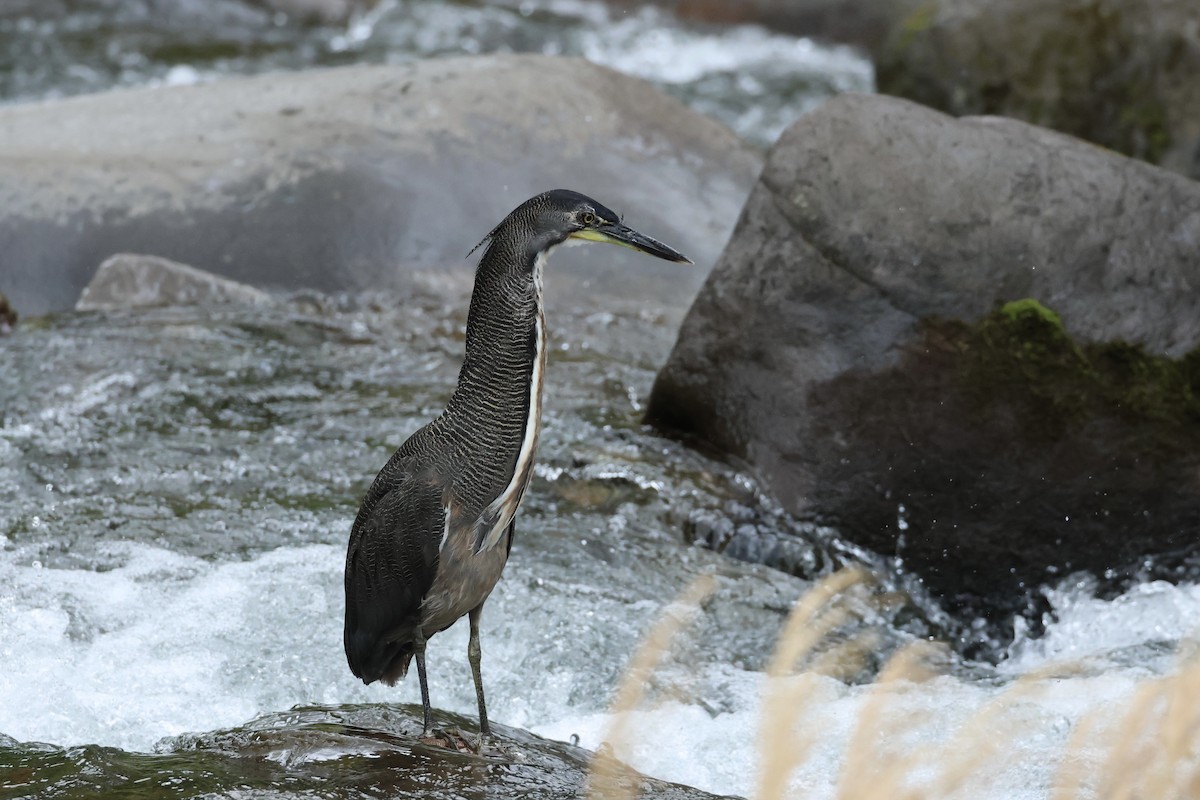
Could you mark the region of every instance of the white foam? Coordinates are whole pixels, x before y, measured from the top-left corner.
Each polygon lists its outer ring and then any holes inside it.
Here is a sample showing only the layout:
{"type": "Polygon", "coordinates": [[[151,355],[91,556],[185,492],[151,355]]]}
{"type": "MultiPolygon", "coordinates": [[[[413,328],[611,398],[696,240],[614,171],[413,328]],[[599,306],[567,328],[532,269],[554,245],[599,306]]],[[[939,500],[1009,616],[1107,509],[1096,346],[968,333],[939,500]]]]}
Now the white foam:
{"type": "MultiPolygon", "coordinates": [[[[270,702],[300,695],[296,674],[281,674],[275,687],[256,686],[252,674],[265,672],[251,660],[278,649],[285,634],[266,631],[265,624],[283,624],[270,585],[277,578],[293,583],[307,575],[312,554],[299,550],[272,553],[256,562],[216,565],[142,545],[120,545],[126,556],[123,566],[111,571],[57,570],[1,564],[0,652],[7,667],[0,676],[0,729],[20,740],[37,740],[69,745],[93,742],[146,751],[160,737],[244,722],[270,702]]],[[[287,602],[305,608],[304,598],[290,598],[287,602]]]]}
{"type": "Polygon", "coordinates": [[[1001,667],[1008,674],[1018,674],[1039,668],[1053,662],[1087,661],[1099,667],[1140,662],[1157,671],[1164,669],[1159,656],[1171,662],[1175,645],[1181,641],[1194,638],[1200,633],[1200,586],[1193,584],[1175,585],[1162,581],[1144,583],[1109,601],[1094,597],[1092,581],[1066,582],[1045,593],[1054,612],[1043,636],[1033,638],[1020,629],[1009,651],[1010,656],[1001,667]]]}
{"type": "Polygon", "coordinates": [[[619,20],[601,29],[585,32],[581,43],[583,54],[590,60],[650,80],[676,84],[692,83],[715,73],[737,74],[751,68],[769,66],[772,71],[819,74],[833,81],[843,89],[871,87],[873,80],[873,70],[869,61],[849,47],[818,44],[810,39],[774,34],[762,28],[748,25],[732,26],[711,32],[675,28],[650,23],[642,17],[655,12],[648,10],[640,15],[619,20]]]}

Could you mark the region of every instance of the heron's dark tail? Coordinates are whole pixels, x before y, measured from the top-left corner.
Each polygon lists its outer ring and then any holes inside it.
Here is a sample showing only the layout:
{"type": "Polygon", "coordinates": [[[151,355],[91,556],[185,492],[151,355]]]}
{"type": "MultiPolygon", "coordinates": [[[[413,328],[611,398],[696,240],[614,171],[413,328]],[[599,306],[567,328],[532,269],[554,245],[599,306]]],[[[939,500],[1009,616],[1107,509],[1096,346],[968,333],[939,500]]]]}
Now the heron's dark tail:
{"type": "Polygon", "coordinates": [[[345,635],[345,650],[351,671],[367,685],[380,680],[386,685],[393,685],[407,674],[414,652],[411,641],[382,643],[365,631],[352,632],[348,626],[345,635]]]}

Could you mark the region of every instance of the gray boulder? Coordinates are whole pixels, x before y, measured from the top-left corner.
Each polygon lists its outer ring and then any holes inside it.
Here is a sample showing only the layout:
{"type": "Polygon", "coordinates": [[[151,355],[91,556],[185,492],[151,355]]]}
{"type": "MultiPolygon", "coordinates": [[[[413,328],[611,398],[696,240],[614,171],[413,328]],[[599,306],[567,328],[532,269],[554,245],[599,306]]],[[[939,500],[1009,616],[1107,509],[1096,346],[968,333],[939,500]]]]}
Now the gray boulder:
{"type": "Polygon", "coordinates": [[[254,304],[269,302],[269,295],[262,291],[171,260],[149,255],[123,253],[114,255],[101,264],[91,282],[85,288],[75,306],[77,311],[106,310],[172,305],[186,305],[236,302],[254,304]]]}
{"type": "Polygon", "coordinates": [[[508,211],[536,192],[562,186],[588,193],[624,214],[631,226],[678,246],[701,266],[688,272],[618,248],[579,248],[556,256],[546,290],[567,300],[590,304],[618,297],[666,305],[683,313],[725,240],[761,163],[730,131],[640,81],[580,60],[525,56],[495,56],[263,75],[195,86],[120,91],[0,109],[0,135],[7,157],[0,164],[0,289],[29,315],[70,308],[100,261],[115,252],[152,252],[252,286],[329,290],[402,287],[418,273],[469,281],[473,271],[464,256],[508,211]]]}
{"type": "Polygon", "coordinates": [[[728,245],[694,304],[651,394],[647,418],[656,425],[694,437],[750,463],[787,507],[796,512],[833,517],[846,536],[880,553],[901,558],[937,595],[972,606],[1022,608],[1026,593],[1071,570],[1119,570],[1147,555],[1193,553],[1200,516],[1200,487],[1194,479],[1200,448],[1200,406],[1185,398],[1200,398],[1200,184],[1056,133],[1007,119],[955,119],[908,102],[877,96],[840,96],[803,117],[775,144],[728,245]],[[996,368],[971,344],[980,338],[1017,342],[996,368]],[[1005,326],[1008,318],[1045,336],[1023,339],[1005,326]],[[1085,364],[1044,379],[1035,366],[1085,364]],[[1157,377],[1142,385],[1125,373],[1140,371],[1157,377]],[[1141,409],[1149,397],[1163,397],[1164,407],[1141,409]]]}

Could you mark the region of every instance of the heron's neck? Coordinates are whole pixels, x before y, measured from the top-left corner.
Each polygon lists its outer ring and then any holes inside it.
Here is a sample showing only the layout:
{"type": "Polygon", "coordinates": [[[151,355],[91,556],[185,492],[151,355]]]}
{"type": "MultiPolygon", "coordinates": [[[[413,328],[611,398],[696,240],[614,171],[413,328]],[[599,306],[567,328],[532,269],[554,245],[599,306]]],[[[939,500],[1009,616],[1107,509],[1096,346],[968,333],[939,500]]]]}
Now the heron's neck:
{"type": "Polygon", "coordinates": [[[448,412],[462,411],[490,420],[494,424],[525,428],[530,407],[540,408],[546,338],[542,302],[542,274],[547,254],[537,254],[531,269],[514,268],[518,262],[515,256],[489,251],[480,263],[467,322],[465,358],[448,412]]]}

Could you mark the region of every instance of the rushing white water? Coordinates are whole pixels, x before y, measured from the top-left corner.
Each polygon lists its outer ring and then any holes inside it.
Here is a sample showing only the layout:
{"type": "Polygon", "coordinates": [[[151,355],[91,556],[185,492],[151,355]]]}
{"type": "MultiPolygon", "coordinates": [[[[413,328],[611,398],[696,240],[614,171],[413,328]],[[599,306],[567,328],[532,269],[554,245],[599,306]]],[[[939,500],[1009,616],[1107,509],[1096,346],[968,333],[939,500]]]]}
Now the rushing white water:
{"type": "MultiPolygon", "coordinates": [[[[7,544],[0,565],[0,729],[19,740],[64,744],[97,743],[148,751],[161,737],[236,725],[260,713],[306,703],[418,702],[415,680],[392,689],[358,684],[345,667],[340,644],[342,547],[330,543],[280,547],[245,561],[213,562],[145,544],[115,543],[108,555],[118,566],[103,572],[17,564],[20,549],[7,544]]],[[[1053,593],[1058,617],[1041,640],[1019,639],[1001,672],[1025,672],[1064,659],[1087,659],[1084,671],[1040,683],[1005,712],[1002,741],[974,797],[1016,800],[1048,797],[1071,731],[1085,714],[1118,708],[1145,681],[1173,665],[1166,652],[1193,633],[1200,611],[1200,586],[1152,583],[1107,602],[1090,598],[1086,585],[1053,593]]],[[[565,740],[577,735],[584,746],[598,747],[611,721],[604,709],[615,673],[634,641],[612,633],[627,618],[640,628],[662,608],[648,597],[619,596],[635,581],[614,577],[615,593],[587,582],[570,583],[568,571],[533,569],[518,545],[509,569],[484,617],[485,670],[494,720],[565,740]]],[[[750,795],[757,756],[763,674],[707,659],[686,657],[671,664],[673,689],[658,705],[634,715],[636,731],[623,753],[635,767],[651,775],[718,792],[750,795]]],[[[1009,688],[1002,683],[961,674],[888,688],[892,718],[903,720],[908,751],[953,741],[958,728],[1009,688]]],[[[805,707],[793,710],[800,726],[819,735],[810,760],[795,775],[807,798],[833,797],[849,743],[872,689],[820,677],[805,707]]],[[[430,643],[431,689],[436,706],[472,715],[475,705],[465,658],[465,626],[458,626],[430,643]]],[[[588,558],[587,544],[560,542],[570,558],[588,558]]]]}

